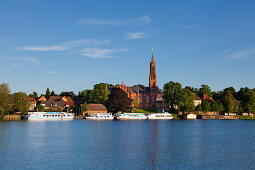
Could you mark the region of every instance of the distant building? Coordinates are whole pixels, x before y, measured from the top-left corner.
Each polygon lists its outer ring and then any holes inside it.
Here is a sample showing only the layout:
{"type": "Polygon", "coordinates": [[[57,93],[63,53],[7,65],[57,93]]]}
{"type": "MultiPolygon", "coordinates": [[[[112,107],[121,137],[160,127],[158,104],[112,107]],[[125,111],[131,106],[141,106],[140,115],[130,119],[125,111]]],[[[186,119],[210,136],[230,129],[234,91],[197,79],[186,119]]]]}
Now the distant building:
{"type": "Polygon", "coordinates": [[[184,117],[182,118],[187,119],[197,119],[197,115],[195,114],[186,114],[182,116],[184,117]]]}
{"type": "Polygon", "coordinates": [[[88,111],[84,113],[84,117],[86,113],[87,114],[92,115],[94,114],[101,113],[107,113],[108,112],[106,108],[103,104],[88,104],[88,111]]]}
{"type": "Polygon", "coordinates": [[[75,103],[73,99],[69,96],[50,96],[49,100],[47,101],[63,101],[65,105],[65,107],[70,107],[74,105],[75,105],[75,103]]]}
{"type": "Polygon", "coordinates": [[[29,101],[29,111],[33,111],[35,109],[36,105],[36,100],[33,98],[30,97],[26,99],[29,101]]]}
{"type": "Polygon", "coordinates": [[[42,104],[45,108],[46,109],[52,109],[57,110],[59,109],[64,110],[65,108],[69,108],[75,105],[79,107],[80,105],[81,107],[81,100],[76,97],[73,97],[73,98],[69,96],[50,96],[49,100],[43,100],[45,99],[41,97],[40,100],[41,98],[41,106],[42,104]]]}
{"type": "Polygon", "coordinates": [[[206,94],[198,94],[194,93],[194,105],[195,107],[203,102],[202,101],[202,100],[206,100],[210,103],[214,100],[206,94]]]}
{"type": "Polygon", "coordinates": [[[117,85],[117,88],[119,88],[126,92],[127,93],[129,98],[130,98],[134,101],[132,105],[134,108],[135,104],[137,104],[139,108],[156,108],[159,110],[166,108],[168,108],[168,106],[169,105],[165,104],[163,97],[162,92],[157,86],[156,66],[156,64],[154,60],[154,56],[152,51],[152,58],[150,64],[149,84],[149,87],[145,87],[144,85],[136,85],[132,87],[126,86],[122,81],[122,84],[121,85],[117,85]]]}
{"type": "Polygon", "coordinates": [[[36,101],[47,101],[47,99],[43,96],[42,96],[36,101]]]}
{"type": "Polygon", "coordinates": [[[65,108],[65,102],[63,101],[42,101],[41,104],[42,105],[46,108],[44,109],[51,109],[58,110],[59,109],[64,110],[65,108]]]}

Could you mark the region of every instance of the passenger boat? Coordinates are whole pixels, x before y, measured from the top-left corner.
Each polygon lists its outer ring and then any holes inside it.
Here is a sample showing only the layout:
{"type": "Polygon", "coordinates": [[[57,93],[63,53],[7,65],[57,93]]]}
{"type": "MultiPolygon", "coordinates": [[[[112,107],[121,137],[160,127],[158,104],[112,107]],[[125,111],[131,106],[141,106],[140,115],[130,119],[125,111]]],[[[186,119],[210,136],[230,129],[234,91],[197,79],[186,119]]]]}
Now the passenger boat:
{"type": "Polygon", "coordinates": [[[113,120],[114,118],[112,115],[112,113],[95,113],[97,114],[90,115],[85,117],[86,119],[99,120],[113,120]]]}
{"type": "Polygon", "coordinates": [[[70,120],[74,119],[74,113],[58,112],[28,112],[28,115],[25,117],[29,120],[70,120]]]}
{"type": "Polygon", "coordinates": [[[122,114],[117,114],[117,119],[133,119],[131,120],[140,119],[147,119],[147,116],[145,114],[141,113],[120,113],[122,114]]]}
{"type": "Polygon", "coordinates": [[[148,114],[148,119],[173,119],[173,118],[172,114],[168,113],[153,113],[149,115],[148,114]]]}

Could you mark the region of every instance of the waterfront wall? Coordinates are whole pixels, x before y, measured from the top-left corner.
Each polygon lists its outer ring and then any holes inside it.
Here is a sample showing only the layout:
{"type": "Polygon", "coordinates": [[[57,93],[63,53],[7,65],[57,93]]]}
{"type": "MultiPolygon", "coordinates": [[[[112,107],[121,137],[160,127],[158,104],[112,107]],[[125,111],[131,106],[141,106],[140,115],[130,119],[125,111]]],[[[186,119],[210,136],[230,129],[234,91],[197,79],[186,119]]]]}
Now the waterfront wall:
{"type": "Polygon", "coordinates": [[[5,115],[3,119],[6,120],[21,120],[22,118],[22,116],[20,115],[11,115],[7,114],[9,115],[5,115]]]}
{"type": "Polygon", "coordinates": [[[231,120],[238,119],[238,116],[224,115],[200,115],[196,118],[201,119],[226,119],[231,120]]]}

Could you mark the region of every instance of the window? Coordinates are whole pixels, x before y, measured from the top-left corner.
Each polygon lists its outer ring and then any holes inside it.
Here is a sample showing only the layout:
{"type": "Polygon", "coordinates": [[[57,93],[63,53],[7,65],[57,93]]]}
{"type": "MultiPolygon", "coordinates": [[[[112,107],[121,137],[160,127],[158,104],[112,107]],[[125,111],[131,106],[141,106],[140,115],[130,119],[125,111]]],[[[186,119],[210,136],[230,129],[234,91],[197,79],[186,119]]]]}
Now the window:
{"type": "Polygon", "coordinates": [[[149,96],[146,96],[146,103],[149,103],[149,96]]]}

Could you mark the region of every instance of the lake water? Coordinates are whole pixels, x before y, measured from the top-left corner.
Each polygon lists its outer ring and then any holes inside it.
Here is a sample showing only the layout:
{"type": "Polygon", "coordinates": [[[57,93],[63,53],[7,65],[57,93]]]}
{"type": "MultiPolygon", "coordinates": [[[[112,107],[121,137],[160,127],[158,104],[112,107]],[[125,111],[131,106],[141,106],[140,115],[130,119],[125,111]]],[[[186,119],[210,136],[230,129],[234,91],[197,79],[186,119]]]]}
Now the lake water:
{"type": "Polygon", "coordinates": [[[0,122],[0,169],[254,169],[255,165],[255,121],[243,120],[193,120],[189,121],[181,120],[167,120],[155,121],[151,120],[135,121],[102,121],[80,120],[75,120],[71,121],[44,121],[40,122],[32,121],[10,121],[0,122]]]}

